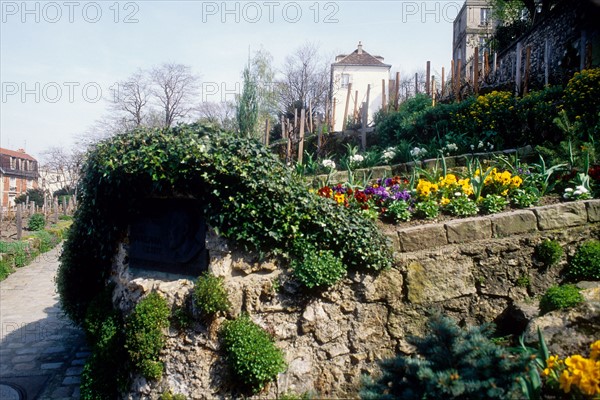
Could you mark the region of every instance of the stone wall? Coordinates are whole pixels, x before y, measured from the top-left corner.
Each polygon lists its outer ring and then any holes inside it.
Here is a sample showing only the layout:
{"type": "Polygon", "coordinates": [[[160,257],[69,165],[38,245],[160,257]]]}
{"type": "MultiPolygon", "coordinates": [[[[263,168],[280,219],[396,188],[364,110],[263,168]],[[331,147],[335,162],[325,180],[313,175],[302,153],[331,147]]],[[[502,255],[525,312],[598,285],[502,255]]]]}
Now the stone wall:
{"type": "MultiPolygon", "coordinates": [[[[600,236],[600,199],[543,207],[404,229],[388,226],[386,230],[396,250],[395,267],[376,275],[350,272],[346,279],[327,291],[318,293],[302,291],[277,260],[259,262],[257,257],[232,246],[211,231],[207,237],[211,272],[224,278],[233,306],[229,314],[212,321],[196,322],[192,329],[180,332],[172,328],[163,355],[165,370],[162,382],[147,382],[141,377],[134,381],[129,398],[156,398],[166,390],[184,394],[191,398],[222,398],[238,394],[226,367],[217,337],[219,327],[223,320],[247,311],[254,321],[273,334],[277,345],[284,350],[288,368],[262,395],[274,399],[278,394],[312,392],[324,397],[356,397],[362,374],[377,372],[377,360],[399,353],[410,354],[412,350],[406,337],[421,334],[428,310],[441,309],[464,324],[478,324],[491,321],[503,322],[509,333],[525,329],[525,322],[512,318],[509,311],[522,304],[532,304],[535,297],[557,282],[566,263],[566,257],[556,266],[548,268],[534,258],[534,247],[547,237],[559,241],[570,257],[578,244],[600,236]]],[[[127,314],[139,298],[153,290],[160,291],[174,306],[189,305],[193,281],[186,279],[169,279],[166,275],[134,272],[127,269],[127,244],[122,244],[115,258],[114,280],[116,284],[114,302],[127,314]]]]}
{"type": "MultiPolygon", "coordinates": [[[[589,43],[596,47],[600,44],[599,32],[596,23],[598,16],[598,6],[589,1],[565,1],[557,7],[545,18],[537,23],[525,34],[509,47],[498,54],[496,73],[489,76],[486,84],[493,87],[501,87],[513,89],[516,81],[524,82],[525,76],[526,54],[527,47],[531,47],[529,89],[535,88],[540,89],[546,84],[562,84],[575,72],[586,67],[586,48],[589,43]]],[[[594,66],[598,66],[597,54],[595,59],[589,59],[593,54],[588,54],[588,62],[594,66]]],[[[593,50],[597,53],[598,49],[593,50]]]]}

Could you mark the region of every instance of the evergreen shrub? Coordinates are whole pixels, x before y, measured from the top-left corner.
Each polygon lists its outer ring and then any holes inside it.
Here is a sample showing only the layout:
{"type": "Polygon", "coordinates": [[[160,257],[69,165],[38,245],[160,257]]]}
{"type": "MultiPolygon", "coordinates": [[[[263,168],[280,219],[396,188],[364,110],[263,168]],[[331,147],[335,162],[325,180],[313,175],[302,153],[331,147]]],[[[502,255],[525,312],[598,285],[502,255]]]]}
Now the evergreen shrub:
{"type": "Polygon", "coordinates": [[[558,263],[563,255],[564,252],[562,246],[557,241],[553,240],[545,240],[539,244],[535,248],[535,254],[536,258],[547,266],[552,266],[558,263]]]}
{"type": "Polygon", "coordinates": [[[550,287],[541,298],[539,303],[540,313],[545,314],[551,311],[573,307],[578,305],[584,301],[583,295],[580,293],[580,289],[576,286],[571,284],[550,287]]]}
{"type": "Polygon", "coordinates": [[[220,311],[227,311],[231,306],[227,292],[223,285],[223,278],[214,276],[209,272],[204,272],[197,280],[194,289],[194,301],[196,307],[203,316],[211,316],[220,311]]]}
{"type": "Polygon", "coordinates": [[[152,292],[138,303],[132,313],[125,322],[125,347],[134,366],[148,379],[159,379],[162,375],[163,364],[159,360],[160,352],[164,346],[165,342],[165,335],[163,331],[169,327],[169,321],[170,311],[165,299],[155,292],[152,292]]]}
{"type": "Polygon", "coordinates": [[[600,280],[600,241],[596,240],[590,240],[579,247],[571,260],[570,260],[567,271],[567,277],[572,280],[600,280]]]}
{"type": "Polygon", "coordinates": [[[421,338],[412,338],[408,341],[416,347],[416,356],[408,356],[400,355],[395,358],[385,360],[381,363],[382,374],[375,382],[368,377],[360,394],[362,399],[390,400],[395,399],[482,399],[499,399],[522,398],[517,378],[527,370],[530,358],[507,352],[507,348],[494,344],[490,339],[493,330],[491,325],[475,326],[462,331],[452,319],[435,313],[427,323],[428,335],[421,338]]]}
{"type": "Polygon", "coordinates": [[[244,314],[237,319],[225,322],[220,331],[220,337],[227,356],[227,362],[236,378],[242,383],[242,390],[248,389],[253,393],[259,393],[268,382],[276,378],[277,374],[285,371],[286,366],[282,351],[275,344],[267,332],[253,322],[248,315],[244,314]]]}

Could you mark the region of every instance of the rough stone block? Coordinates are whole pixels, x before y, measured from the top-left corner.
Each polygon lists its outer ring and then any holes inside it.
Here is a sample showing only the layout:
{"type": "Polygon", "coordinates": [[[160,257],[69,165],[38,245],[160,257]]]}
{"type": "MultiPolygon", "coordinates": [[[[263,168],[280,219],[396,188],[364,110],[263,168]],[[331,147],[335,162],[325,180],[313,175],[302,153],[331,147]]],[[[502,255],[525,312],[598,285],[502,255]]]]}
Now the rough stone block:
{"type": "Polygon", "coordinates": [[[447,233],[448,243],[464,243],[472,241],[487,239],[492,238],[492,224],[490,218],[466,218],[468,219],[457,220],[446,223],[445,225],[447,233]]]}
{"type": "Polygon", "coordinates": [[[445,227],[440,224],[433,224],[431,225],[427,225],[411,228],[402,229],[398,233],[401,245],[402,252],[416,251],[428,248],[443,246],[448,244],[445,227]]]}
{"type": "Polygon", "coordinates": [[[520,234],[535,231],[538,229],[536,216],[531,210],[520,210],[511,212],[490,216],[494,237],[504,237],[516,234],[520,234]]]}
{"type": "Polygon", "coordinates": [[[455,255],[452,259],[448,258],[445,263],[435,259],[425,260],[422,262],[414,262],[408,265],[407,270],[407,296],[409,301],[414,304],[444,301],[476,293],[475,283],[471,271],[474,262],[469,258],[463,256],[455,255]],[[452,272],[447,269],[447,265],[453,265],[452,272]]]}
{"type": "Polygon", "coordinates": [[[570,203],[567,203],[545,206],[533,209],[538,221],[538,226],[540,230],[544,230],[559,229],[567,227],[583,225],[587,222],[588,216],[584,202],[574,202],[570,203]]]}
{"type": "Polygon", "coordinates": [[[595,199],[593,200],[585,201],[586,209],[587,209],[588,221],[591,223],[596,222],[600,222],[600,199],[595,199]]]}

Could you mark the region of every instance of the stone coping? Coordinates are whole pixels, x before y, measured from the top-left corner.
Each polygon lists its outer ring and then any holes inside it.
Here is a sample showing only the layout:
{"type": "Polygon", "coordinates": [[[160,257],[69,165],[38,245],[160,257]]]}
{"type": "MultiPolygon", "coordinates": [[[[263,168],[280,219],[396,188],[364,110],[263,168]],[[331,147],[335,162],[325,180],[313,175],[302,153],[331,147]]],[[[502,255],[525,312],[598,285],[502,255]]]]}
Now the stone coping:
{"type": "Polygon", "coordinates": [[[442,223],[437,223],[405,228],[398,228],[394,231],[398,236],[401,252],[409,252],[423,250],[453,244],[458,244],[495,238],[500,238],[539,231],[553,230],[584,225],[590,223],[600,222],[600,199],[588,200],[562,203],[494,214],[487,216],[458,219],[442,223]]]}

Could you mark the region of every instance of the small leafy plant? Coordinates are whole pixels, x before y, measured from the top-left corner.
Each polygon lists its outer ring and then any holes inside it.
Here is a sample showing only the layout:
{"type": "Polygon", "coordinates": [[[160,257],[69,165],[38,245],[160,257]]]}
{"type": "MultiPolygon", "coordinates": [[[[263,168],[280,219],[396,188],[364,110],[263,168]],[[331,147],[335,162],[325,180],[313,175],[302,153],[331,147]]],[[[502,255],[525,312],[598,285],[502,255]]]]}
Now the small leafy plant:
{"type": "Polygon", "coordinates": [[[285,371],[286,366],[282,351],[275,344],[267,332],[253,322],[246,313],[235,320],[224,322],[220,332],[220,337],[227,356],[228,363],[234,375],[244,385],[243,389],[249,389],[254,393],[260,392],[268,382],[274,379],[278,373],[285,371]]]}
{"type": "Polygon", "coordinates": [[[486,214],[492,214],[502,212],[508,206],[508,202],[505,197],[497,195],[492,194],[488,194],[486,197],[481,200],[480,206],[482,211],[486,214]]]}
{"type": "Polygon", "coordinates": [[[558,263],[562,256],[564,252],[562,247],[556,240],[545,240],[536,246],[535,251],[535,255],[538,260],[542,262],[547,266],[552,266],[558,263]]]}
{"type": "Polygon", "coordinates": [[[458,196],[456,196],[450,200],[448,204],[445,206],[445,210],[450,214],[454,216],[460,217],[464,217],[476,215],[479,211],[479,209],[474,201],[465,195],[461,194],[458,196]]]}
{"type": "Polygon", "coordinates": [[[512,203],[515,207],[520,208],[527,208],[536,205],[539,201],[539,196],[533,189],[529,188],[523,189],[518,189],[513,192],[512,197],[512,203]]]}
{"type": "Polygon", "coordinates": [[[318,250],[314,247],[297,244],[294,252],[298,255],[291,261],[291,266],[295,277],[306,287],[310,289],[317,287],[327,287],[336,283],[344,277],[346,273],[346,269],[340,258],[335,256],[334,252],[330,250],[318,250]],[[304,254],[300,253],[304,250],[304,254]]]}
{"type": "Polygon", "coordinates": [[[436,219],[439,215],[439,206],[435,200],[429,200],[420,202],[415,205],[415,215],[418,217],[428,219],[436,219]]]}
{"type": "Polygon", "coordinates": [[[160,352],[164,346],[165,342],[165,337],[163,330],[169,328],[169,319],[170,311],[165,299],[156,292],[152,292],[138,303],[133,312],[126,321],[125,326],[125,334],[126,332],[125,344],[131,360],[135,367],[148,379],[159,379],[162,375],[163,364],[159,360],[160,352]]]}
{"type": "Polygon", "coordinates": [[[203,316],[209,317],[221,311],[226,312],[231,306],[227,292],[223,285],[223,277],[217,277],[208,272],[205,272],[200,276],[196,282],[194,290],[194,302],[196,307],[203,316]]]}
{"type": "Polygon", "coordinates": [[[578,305],[584,301],[584,299],[580,292],[580,289],[574,285],[568,284],[569,285],[557,286],[553,286],[549,288],[540,300],[539,306],[541,314],[545,314],[551,311],[573,307],[578,305]]]}
{"type": "Polygon", "coordinates": [[[409,204],[404,201],[396,201],[389,204],[384,213],[384,216],[391,219],[395,222],[402,221],[409,221],[411,218],[411,213],[409,209],[409,204]]]}
{"type": "Polygon", "coordinates": [[[43,214],[33,214],[30,218],[28,224],[28,230],[31,231],[39,231],[43,229],[45,225],[45,218],[43,214]]]}
{"type": "Polygon", "coordinates": [[[567,278],[574,280],[600,280],[600,241],[596,240],[591,240],[580,246],[571,260],[568,267],[567,274],[567,278]]]}

